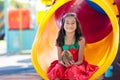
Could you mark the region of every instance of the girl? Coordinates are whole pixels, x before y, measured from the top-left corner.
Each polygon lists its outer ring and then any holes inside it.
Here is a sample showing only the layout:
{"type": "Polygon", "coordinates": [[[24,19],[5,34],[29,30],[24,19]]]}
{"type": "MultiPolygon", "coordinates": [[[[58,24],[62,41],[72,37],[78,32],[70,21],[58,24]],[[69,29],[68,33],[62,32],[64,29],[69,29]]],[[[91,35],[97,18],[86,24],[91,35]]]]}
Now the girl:
{"type": "Polygon", "coordinates": [[[47,74],[48,78],[51,80],[88,80],[88,79],[98,68],[97,66],[89,64],[85,61],[83,56],[84,56],[85,40],[85,38],[84,38],[80,29],[80,25],[78,20],[75,14],[73,13],[67,13],[62,19],[62,23],[61,28],[59,32],[57,40],[56,40],[58,52],[58,60],[53,61],[48,69],[47,74]],[[69,61],[63,62],[62,59],[62,52],[63,54],[65,50],[66,52],[66,50],[72,54],[73,58],[74,61],[70,62],[72,61],[67,62],[69,61]],[[70,67],[65,67],[68,66],[70,67]]]}

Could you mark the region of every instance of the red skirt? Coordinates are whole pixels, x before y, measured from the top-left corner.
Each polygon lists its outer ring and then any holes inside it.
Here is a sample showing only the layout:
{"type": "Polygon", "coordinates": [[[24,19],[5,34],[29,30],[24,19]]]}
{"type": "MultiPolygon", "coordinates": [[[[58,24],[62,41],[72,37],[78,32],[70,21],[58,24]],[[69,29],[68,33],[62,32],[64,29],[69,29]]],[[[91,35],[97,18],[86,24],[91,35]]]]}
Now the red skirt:
{"type": "Polygon", "coordinates": [[[55,80],[55,78],[59,78],[61,80],[88,80],[93,73],[98,69],[98,66],[90,64],[89,64],[84,60],[82,64],[78,65],[73,65],[69,67],[66,68],[66,67],[61,64],[58,63],[58,60],[54,60],[56,61],[53,61],[48,69],[47,74],[47,75],[49,79],[50,80],[55,80]]]}

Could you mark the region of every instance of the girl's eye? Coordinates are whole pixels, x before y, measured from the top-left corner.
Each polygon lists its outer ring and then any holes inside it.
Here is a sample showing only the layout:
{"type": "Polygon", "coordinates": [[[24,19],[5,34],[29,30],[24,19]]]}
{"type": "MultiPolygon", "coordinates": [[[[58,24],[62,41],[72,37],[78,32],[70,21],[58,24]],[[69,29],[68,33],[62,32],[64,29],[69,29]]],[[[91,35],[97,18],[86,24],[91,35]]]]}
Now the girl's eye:
{"type": "Polygon", "coordinates": [[[76,23],[71,23],[74,24],[76,23]]]}
{"type": "Polygon", "coordinates": [[[66,22],[66,24],[69,24],[69,22],[66,22]]]}

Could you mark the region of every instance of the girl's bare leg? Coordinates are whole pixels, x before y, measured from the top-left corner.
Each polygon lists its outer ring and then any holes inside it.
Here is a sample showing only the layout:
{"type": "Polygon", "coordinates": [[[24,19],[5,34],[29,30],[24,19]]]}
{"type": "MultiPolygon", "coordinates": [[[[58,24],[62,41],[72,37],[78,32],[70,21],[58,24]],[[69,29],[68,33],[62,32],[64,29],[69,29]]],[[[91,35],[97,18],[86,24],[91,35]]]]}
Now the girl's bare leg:
{"type": "Polygon", "coordinates": [[[54,79],[57,80],[61,80],[58,78],[54,79]]]}
{"type": "Polygon", "coordinates": [[[102,75],[95,80],[103,80],[104,78],[104,76],[102,75]]]}

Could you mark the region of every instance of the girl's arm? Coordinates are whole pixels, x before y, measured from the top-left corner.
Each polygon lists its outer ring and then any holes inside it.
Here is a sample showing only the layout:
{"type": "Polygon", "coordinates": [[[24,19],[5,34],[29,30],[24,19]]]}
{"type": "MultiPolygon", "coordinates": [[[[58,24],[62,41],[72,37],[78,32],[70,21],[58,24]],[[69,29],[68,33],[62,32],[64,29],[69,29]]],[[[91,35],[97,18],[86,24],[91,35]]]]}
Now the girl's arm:
{"type": "Polygon", "coordinates": [[[82,36],[79,42],[78,42],[80,47],[79,50],[78,57],[78,61],[74,63],[78,65],[82,63],[83,61],[84,52],[85,44],[85,40],[82,36]]]}
{"type": "Polygon", "coordinates": [[[61,47],[57,46],[58,56],[58,61],[59,63],[64,65],[64,64],[61,59],[62,55],[62,51],[63,52],[61,47]]]}

